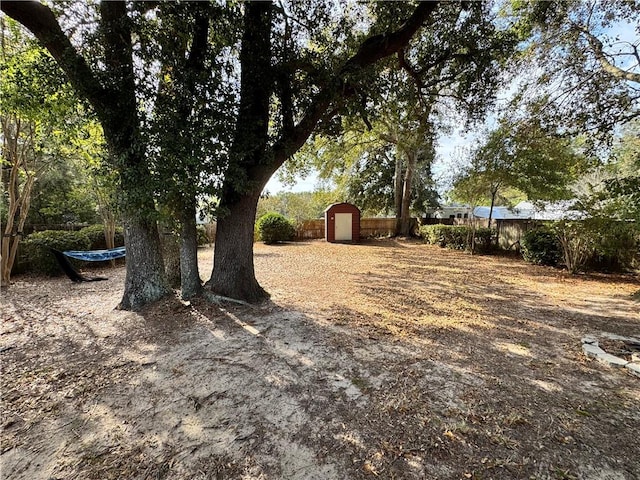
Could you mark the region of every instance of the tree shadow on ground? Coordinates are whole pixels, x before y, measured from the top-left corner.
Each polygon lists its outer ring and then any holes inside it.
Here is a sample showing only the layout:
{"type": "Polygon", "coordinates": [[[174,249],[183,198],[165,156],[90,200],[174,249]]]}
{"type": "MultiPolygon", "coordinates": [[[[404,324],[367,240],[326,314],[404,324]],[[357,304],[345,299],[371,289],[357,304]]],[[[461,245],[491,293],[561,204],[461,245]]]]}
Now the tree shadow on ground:
{"type": "Polygon", "coordinates": [[[376,249],[381,256],[369,274],[348,276],[355,289],[340,302],[312,315],[269,301],[257,306],[217,305],[198,299],[186,303],[172,296],[138,313],[111,311],[119,299],[121,279],[114,278],[108,287],[54,280],[46,291],[36,284],[20,286],[2,303],[8,319],[0,339],[15,348],[3,352],[3,399],[2,462],[9,478],[370,478],[595,478],[607,472],[622,478],[638,478],[636,428],[640,415],[640,388],[637,378],[586,360],[580,350],[580,336],[594,331],[637,332],[639,323],[634,305],[622,299],[591,295],[570,299],[554,293],[561,283],[552,271],[542,269],[534,275],[509,262],[499,274],[494,260],[426,249],[423,256],[407,248],[376,249]],[[111,306],[106,313],[99,313],[99,304],[111,306]]]}

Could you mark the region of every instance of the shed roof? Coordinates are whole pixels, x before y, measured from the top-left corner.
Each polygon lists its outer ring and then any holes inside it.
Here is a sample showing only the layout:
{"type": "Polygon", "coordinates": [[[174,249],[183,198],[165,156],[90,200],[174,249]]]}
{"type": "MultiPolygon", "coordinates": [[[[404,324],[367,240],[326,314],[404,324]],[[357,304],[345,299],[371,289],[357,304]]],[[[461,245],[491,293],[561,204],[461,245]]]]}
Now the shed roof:
{"type": "MultiPolygon", "coordinates": [[[[584,213],[574,209],[573,208],[574,201],[543,202],[539,204],[535,204],[531,202],[523,201],[518,204],[514,207],[494,206],[493,209],[492,218],[498,220],[532,219],[537,220],[548,220],[577,219],[584,218],[584,213]]],[[[474,207],[473,214],[477,218],[489,218],[490,207],[484,206],[474,207]]]]}
{"type": "MultiPolygon", "coordinates": [[[[521,210],[514,207],[513,208],[502,206],[493,206],[492,218],[498,220],[528,219],[532,218],[531,215],[531,211],[527,210],[521,210]]],[[[475,207],[472,214],[477,218],[489,218],[491,207],[481,206],[479,207],[475,207]]]]}
{"type": "Polygon", "coordinates": [[[565,219],[574,220],[586,217],[584,213],[574,208],[575,201],[571,200],[563,200],[565,201],[547,202],[542,202],[538,204],[525,201],[519,203],[515,208],[530,211],[532,219],[541,220],[560,220],[565,219]]]}
{"type": "Polygon", "coordinates": [[[331,209],[336,206],[341,205],[348,205],[355,208],[355,209],[359,210],[359,208],[357,206],[347,202],[338,202],[328,206],[324,211],[325,212],[329,211],[331,209]]]}

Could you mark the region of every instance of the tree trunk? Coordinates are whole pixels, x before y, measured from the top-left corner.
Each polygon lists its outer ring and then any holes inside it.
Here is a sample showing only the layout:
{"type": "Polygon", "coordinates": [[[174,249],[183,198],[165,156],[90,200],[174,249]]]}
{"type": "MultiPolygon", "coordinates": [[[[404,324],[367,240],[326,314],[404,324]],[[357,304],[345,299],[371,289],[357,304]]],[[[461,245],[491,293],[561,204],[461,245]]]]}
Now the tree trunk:
{"type": "MultiPolygon", "coordinates": [[[[109,219],[103,216],[103,228],[105,239],[105,244],[107,249],[111,249],[115,248],[115,242],[116,224],[115,219],[112,215],[109,219]]],[[[110,266],[114,268],[116,264],[115,259],[110,261],[110,266]]]]}
{"type": "Polygon", "coordinates": [[[475,241],[477,228],[477,219],[473,218],[473,219],[471,223],[471,228],[468,232],[467,243],[470,247],[470,252],[472,255],[475,253],[475,249],[476,243],[475,241]]]}
{"type": "Polygon", "coordinates": [[[215,293],[223,296],[254,303],[269,297],[267,293],[258,283],[255,277],[253,258],[254,224],[259,194],[253,193],[238,197],[235,202],[225,205],[227,213],[224,217],[218,217],[214,259],[214,264],[211,278],[207,284],[208,289],[215,293]]]}
{"type": "MultiPolygon", "coordinates": [[[[33,152],[34,147],[33,140],[33,135],[27,135],[25,143],[19,150],[18,146],[22,128],[20,120],[12,116],[2,116],[3,156],[10,166],[8,178],[5,174],[6,168],[2,173],[2,184],[8,196],[6,223],[0,243],[0,287],[9,288],[11,273],[15,261],[25,222],[30,208],[32,187],[35,181],[35,175],[27,164],[27,150],[33,152]],[[21,191],[20,186],[21,170],[25,178],[21,191]]],[[[32,123],[26,128],[32,132],[35,128],[32,123]]]]}
{"type": "Polygon", "coordinates": [[[492,216],[495,203],[495,199],[497,194],[497,188],[493,188],[491,191],[491,202],[488,220],[488,228],[491,228],[492,216]]]}
{"type": "Polygon", "coordinates": [[[400,235],[407,237],[410,237],[412,233],[411,230],[412,225],[410,211],[412,189],[413,177],[416,165],[416,155],[407,155],[407,163],[404,180],[402,195],[401,218],[401,224],[400,235]]]}
{"type": "Polygon", "coordinates": [[[107,249],[111,249],[115,248],[115,238],[116,226],[115,221],[104,221],[103,225],[103,229],[105,238],[105,244],[107,249]]]}
{"type": "Polygon", "coordinates": [[[200,293],[202,286],[198,267],[196,219],[196,211],[195,200],[183,208],[181,218],[180,268],[181,280],[181,296],[184,300],[190,298],[200,293]]]}
{"type": "Polygon", "coordinates": [[[394,236],[398,236],[401,235],[402,229],[402,211],[403,197],[402,199],[403,191],[403,178],[402,157],[396,152],[394,180],[394,200],[396,224],[394,231],[394,236]]]}
{"type": "Polygon", "coordinates": [[[126,310],[137,310],[148,304],[161,298],[170,291],[166,283],[156,222],[147,219],[143,216],[126,216],[125,223],[126,273],[124,295],[117,309],[126,310]]]}
{"type": "Polygon", "coordinates": [[[169,223],[161,221],[158,227],[161,248],[165,274],[169,287],[176,289],[179,288],[181,282],[180,265],[180,238],[169,223]]]}

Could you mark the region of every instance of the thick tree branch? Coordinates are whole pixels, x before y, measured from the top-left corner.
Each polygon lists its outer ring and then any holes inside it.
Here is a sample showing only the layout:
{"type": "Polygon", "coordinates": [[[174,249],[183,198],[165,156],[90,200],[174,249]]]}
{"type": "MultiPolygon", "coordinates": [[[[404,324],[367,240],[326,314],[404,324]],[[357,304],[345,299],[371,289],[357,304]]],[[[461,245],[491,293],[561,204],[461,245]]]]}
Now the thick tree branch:
{"type": "Polygon", "coordinates": [[[46,6],[36,1],[1,1],[0,6],[2,11],[31,31],[51,54],[61,67],[69,80],[83,97],[87,98],[97,110],[104,108],[107,95],[106,91],[100,83],[83,57],[78,53],[62,30],[52,11],[46,6]]]}
{"type": "Polygon", "coordinates": [[[117,1],[104,1],[100,2],[100,11],[102,19],[101,29],[105,51],[105,58],[107,69],[110,74],[110,80],[114,83],[111,87],[111,94],[118,99],[117,103],[111,102],[111,107],[119,108],[121,114],[128,114],[133,111],[132,119],[136,119],[135,80],[134,76],[132,48],[130,24],[125,2],[121,0],[117,1]]]}
{"type": "Polygon", "coordinates": [[[345,83],[349,75],[374,64],[381,59],[397,53],[408,45],[411,39],[430,17],[438,5],[437,1],[420,3],[406,22],[397,31],[374,36],[364,41],[358,50],[343,66],[337,73],[332,82],[320,91],[307,111],[290,135],[283,136],[272,148],[273,156],[273,162],[268,169],[272,173],[292,155],[299,150],[311,134],[332,103],[344,94],[342,87],[345,83]]]}
{"type": "MultiPolygon", "coordinates": [[[[205,61],[207,56],[208,48],[209,18],[205,10],[199,9],[196,14],[193,37],[191,48],[188,55],[187,68],[194,75],[200,75],[205,73],[205,61]]],[[[192,89],[190,93],[194,93],[192,89]]]]}
{"type": "Polygon", "coordinates": [[[346,72],[352,69],[359,69],[373,64],[379,60],[394,54],[407,45],[415,33],[422,27],[425,22],[431,15],[438,5],[438,1],[420,2],[412,14],[409,18],[399,29],[394,32],[387,33],[374,36],[364,41],[356,54],[347,61],[341,71],[342,76],[346,72]]]}
{"type": "Polygon", "coordinates": [[[574,26],[578,31],[585,36],[596,58],[605,72],[617,78],[640,83],[640,74],[628,71],[618,67],[610,62],[605,54],[602,42],[585,28],[581,26],[574,26]]]}

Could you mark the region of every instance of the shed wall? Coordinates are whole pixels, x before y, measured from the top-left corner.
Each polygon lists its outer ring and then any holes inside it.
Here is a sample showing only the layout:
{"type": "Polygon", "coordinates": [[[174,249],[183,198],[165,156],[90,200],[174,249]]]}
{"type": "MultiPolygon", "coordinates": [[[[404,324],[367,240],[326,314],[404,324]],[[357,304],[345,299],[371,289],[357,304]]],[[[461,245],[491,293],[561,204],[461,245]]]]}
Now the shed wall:
{"type": "Polygon", "coordinates": [[[359,241],[360,237],[360,211],[356,206],[345,203],[341,203],[330,206],[325,213],[325,240],[332,243],[336,242],[335,237],[335,214],[340,213],[348,213],[352,214],[352,241],[355,242],[359,241]]]}

